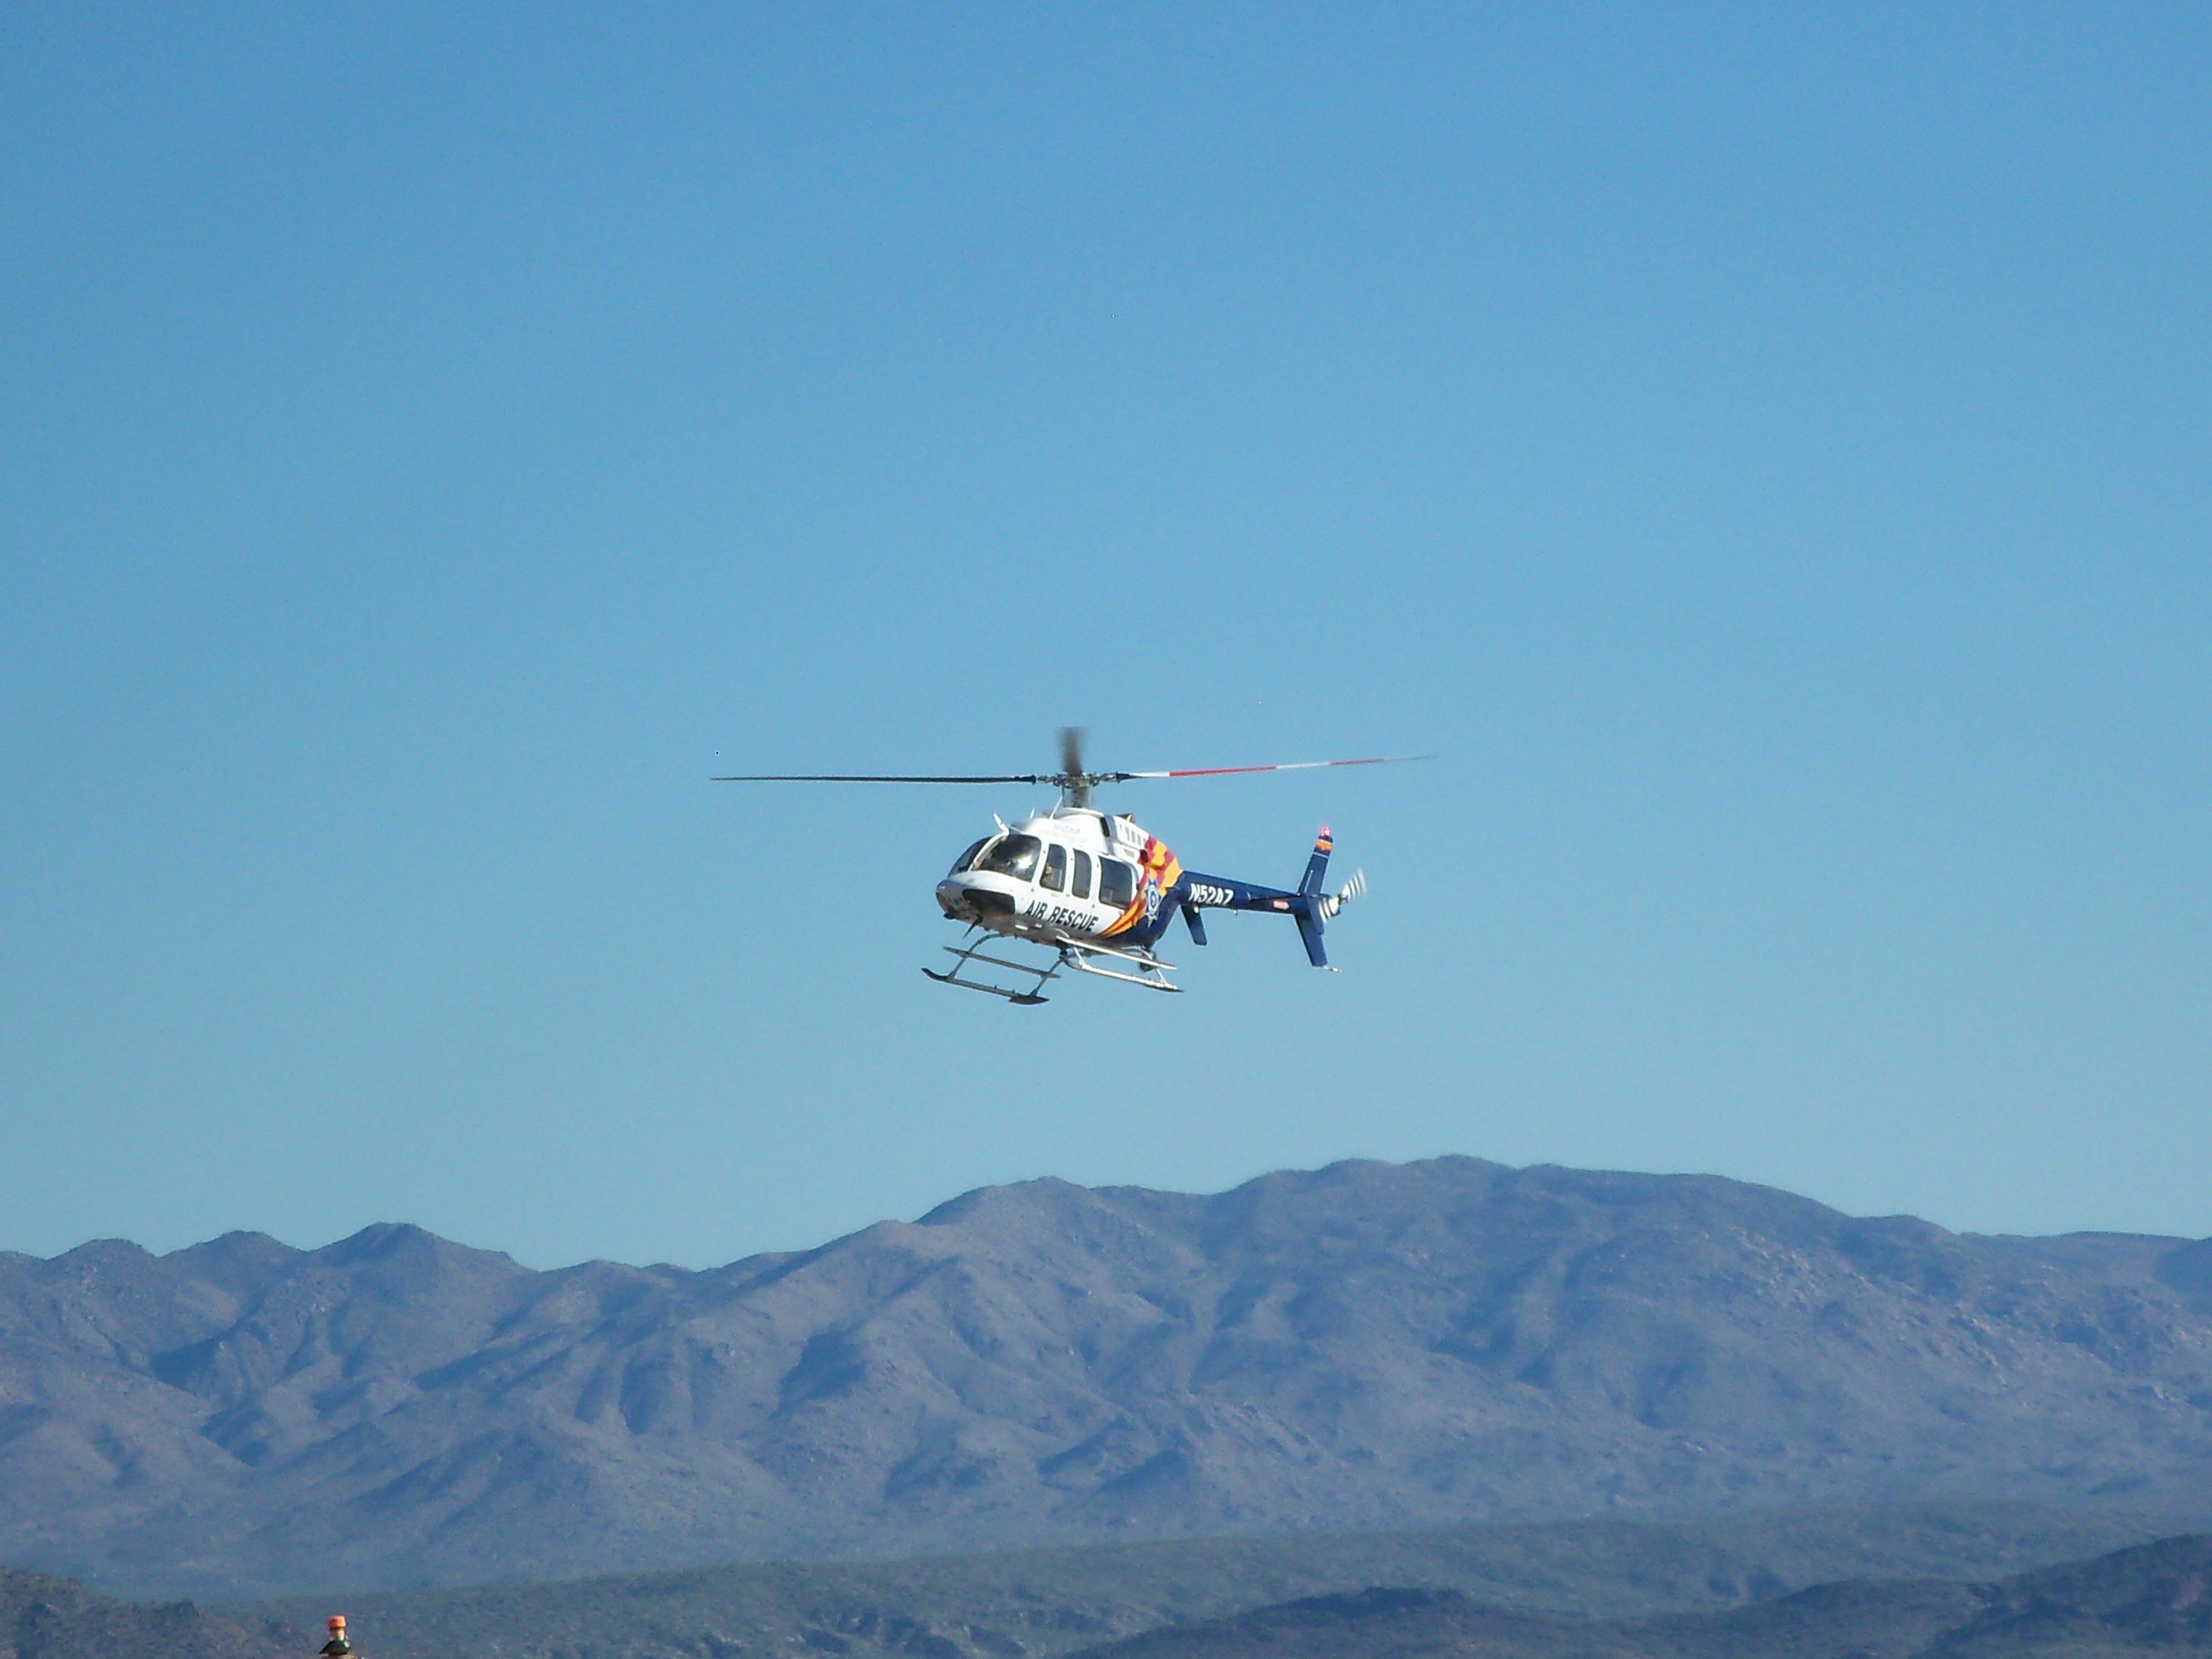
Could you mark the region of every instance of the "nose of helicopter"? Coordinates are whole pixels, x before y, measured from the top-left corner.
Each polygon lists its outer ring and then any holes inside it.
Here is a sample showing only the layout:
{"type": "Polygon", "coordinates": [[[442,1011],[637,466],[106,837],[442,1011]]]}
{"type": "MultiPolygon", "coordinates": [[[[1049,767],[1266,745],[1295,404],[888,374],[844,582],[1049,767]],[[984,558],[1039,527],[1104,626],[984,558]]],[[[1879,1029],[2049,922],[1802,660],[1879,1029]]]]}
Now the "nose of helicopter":
{"type": "Polygon", "coordinates": [[[1011,896],[960,876],[943,879],[936,887],[936,897],[945,915],[957,920],[982,922],[994,917],[1012,916],[1016,907],[1011,896]]]}

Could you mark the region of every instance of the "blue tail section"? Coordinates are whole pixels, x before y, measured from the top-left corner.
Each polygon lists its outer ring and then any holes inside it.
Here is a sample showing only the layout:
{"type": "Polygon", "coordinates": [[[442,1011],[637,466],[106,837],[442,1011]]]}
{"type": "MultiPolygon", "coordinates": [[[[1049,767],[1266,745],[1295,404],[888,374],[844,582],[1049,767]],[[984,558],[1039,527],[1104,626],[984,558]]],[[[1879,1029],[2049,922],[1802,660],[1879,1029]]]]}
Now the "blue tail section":
{"type": "Polygon", "coordinates": [[[1295,920],[1310,963],[1316,968],[1328,968],[1322,933],[1326,917],[1334,913],[1339,902],[1329,897],[1323,886],[1333,844],[1329,830],[1325,825],[1319,833],[1303,878],[1293,892],[1228,878],[1189,872],[1178,892],[1183,913],[1197,943],[1205,943],[1198,913],[1202,907],[1287,914],[1295,920]]]}

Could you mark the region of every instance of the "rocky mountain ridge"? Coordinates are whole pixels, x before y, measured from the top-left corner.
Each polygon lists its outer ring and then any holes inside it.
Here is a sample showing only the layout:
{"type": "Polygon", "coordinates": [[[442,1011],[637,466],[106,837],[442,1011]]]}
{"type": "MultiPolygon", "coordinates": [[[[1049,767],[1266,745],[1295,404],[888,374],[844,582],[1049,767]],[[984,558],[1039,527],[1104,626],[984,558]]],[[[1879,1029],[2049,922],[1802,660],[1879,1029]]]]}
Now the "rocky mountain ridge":
{"type": "Polygon", "coordinates": [[[239,1234],[161,1257],[108,1241],[47,1261],[0,1255],[0,1558],[140,1593],[246,1595],[295,1588],[538,1577],[772,1556],[892,1553],[1194,1532],[1301,1532],[1949,1495],[2202,1510],[2212,1478],[2212,1243],[2105,1235],[2033,1240],[1960,1237],[1909,1218],[1853,1218],[1791,1194],[1716,1178],[1597,1173],[1449,1159],[1273,1175],[1212,1197],[1036,1182],[970,1193],[915,1223],[883,1223],[810,1252],[755,1257],[706,1273],[595,1262],[545,1273],[402,1226],[379,1226],[319,1251],[239,1234]]]}

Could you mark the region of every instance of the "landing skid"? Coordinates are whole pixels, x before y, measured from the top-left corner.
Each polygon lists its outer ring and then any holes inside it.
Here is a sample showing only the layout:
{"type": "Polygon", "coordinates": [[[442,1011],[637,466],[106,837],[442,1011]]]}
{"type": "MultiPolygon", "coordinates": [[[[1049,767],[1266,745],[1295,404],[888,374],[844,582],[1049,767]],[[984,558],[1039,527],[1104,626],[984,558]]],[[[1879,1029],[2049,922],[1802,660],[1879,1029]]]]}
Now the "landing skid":
{"type": "Polygon", "coordinates": [[[1036,941],[1039,949],[1056,949],[1056,957],[1048,966],[1039,966],[981,953],[984,944],[1024,942],[993,938],[969,945],[943,947],[956,961],[949,973],[922,968],[926,975],[937,982],[999,996],[1018,1006],[1034,1006],[1048,1001],[1042,990],[1064,969],[1170,994],[1180,994],[1182,988],[1166,978],[1174,966],[1145,952],[1126,951],[1063,938],[1051,945],[1036,941]],[[1019,989],[967,975],[978,963],[1032,978],[1035,982],[1019,989]],[[1132,969],[1097,965],[1093,957],[1103,958],[1132,969]]]}
{"type": "Polygon", "coordinates": [[[1000,996],[1018,1006],[1034,1006],[1048,1000],[1040,994],[1047,982],[1057,975],[1061,963],[1056,961],[1046,969],[981,954],[980,945],[963,948],[948,945],[942,948],[957,959],[951,971],[943,974],[925,967],[921,971],[937,982],[1000,996]],[[1035,976],[1035,983],[1025,990],[1012,989],[981,980],[962,976],[971,966],[980,963],[1021,975],[1035,976]]]}

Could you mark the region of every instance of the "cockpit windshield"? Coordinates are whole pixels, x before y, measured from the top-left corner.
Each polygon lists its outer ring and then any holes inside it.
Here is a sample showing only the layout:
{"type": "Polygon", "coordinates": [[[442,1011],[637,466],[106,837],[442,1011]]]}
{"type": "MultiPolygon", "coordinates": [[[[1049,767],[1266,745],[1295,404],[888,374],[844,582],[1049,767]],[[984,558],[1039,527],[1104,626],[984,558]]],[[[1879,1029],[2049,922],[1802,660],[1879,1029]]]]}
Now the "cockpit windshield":
{"type": "Polygon", "coordinates": [[[976,861],[975,867],[980,871],[1003,875],[1019,880],[1028,880],[1035,874],[1042,845],[1036,837],[1021,834],[1010,834],[994,844],[976,861]]]}
{"type": "Polygon", "coordinates": [[[965,850],[951,867],[950,873],[956,875],[968,871],[975,863],[978,854],[994,840],[995,836],[988,836],[976,841],[965,850]]]}

